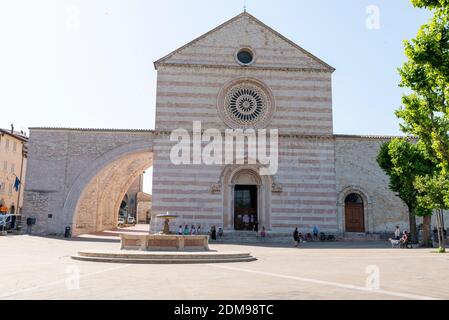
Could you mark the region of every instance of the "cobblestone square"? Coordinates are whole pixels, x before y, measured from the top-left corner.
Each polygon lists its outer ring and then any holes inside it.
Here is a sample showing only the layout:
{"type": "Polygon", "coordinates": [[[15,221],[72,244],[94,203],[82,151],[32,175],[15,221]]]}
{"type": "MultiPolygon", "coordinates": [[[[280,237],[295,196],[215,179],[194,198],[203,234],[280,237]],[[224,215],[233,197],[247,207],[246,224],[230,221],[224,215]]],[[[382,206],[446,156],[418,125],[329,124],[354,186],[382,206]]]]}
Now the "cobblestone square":
{"type": "Polygon", "coordinates": [[[136,299],[141,300],[166,299],[217,299],[221,300],[260,299],[276,300],[281,299],[344,299],[348,300],[369,299],[449,299],[449,279],[447,275],[449,256],[436,254],[429,249],[391,249],[389,243],[379,242],[353,243],[308,243],[298,249],[283,245],[265,243],[249,245],[211,245],[212,249],[222,251],[241,251],[250,252],[259,260],[249,263],[198,265],[143,265],[109,264],[75,261],[69,257],[83,249],[116,250],[120,244],[112,239],[83,239],[71,240],[26,236],[0,237],[0,246],[2,271],[0,275],[0,299],[90,299],[136,299]]]}

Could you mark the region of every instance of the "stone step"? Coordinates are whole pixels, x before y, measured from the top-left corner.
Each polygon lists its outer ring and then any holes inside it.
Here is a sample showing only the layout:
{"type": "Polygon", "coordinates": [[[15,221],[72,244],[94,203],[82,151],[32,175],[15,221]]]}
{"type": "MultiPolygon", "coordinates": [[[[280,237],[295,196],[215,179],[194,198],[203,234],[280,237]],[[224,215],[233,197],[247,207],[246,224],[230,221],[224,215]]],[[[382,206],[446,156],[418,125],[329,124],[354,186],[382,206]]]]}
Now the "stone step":
{"type": "Polygon", "coordinates": [[[253,257],[239,258],[234,258],[224,259],[226,258],[218,259],[213,258],[205,259],[142,259],[137,259],[115,258],[86,257],[72,256],[72,259],[82,261],[94,262],[111,263],[136,264],[204,264],[227,263],[239,263],[256,261],[257,259],[253,257]]]}
{"type": "Polygon", "coordinates": [[[200,253],[196,253],[180,252],[176,253],[142,252],[125,252],[80,252],[76,255],[70,257],[75,260],[93,262],[114,263],[137,264],[198,264],[221,263],[227,263],[250,262],[258,260],[247,253],[218,253],[214,252],[200,253]]]}
{"type": "Polygon", "coordinates": [[[215,258],[221,259],[228,258],[245,258],[250,257],[250,253],[197,253],[186,253],[182,252],[170,253],[146,252],[140,253],[129,253],[125,251],[122,253],[92,252],[79,252],[77,256],[84,257],[116,258],[135,259],[144,259],[144,260],[149,258],[154,259],[176,259],[180,260],[187,259],[209,259],[213,256],[215,258]]]}

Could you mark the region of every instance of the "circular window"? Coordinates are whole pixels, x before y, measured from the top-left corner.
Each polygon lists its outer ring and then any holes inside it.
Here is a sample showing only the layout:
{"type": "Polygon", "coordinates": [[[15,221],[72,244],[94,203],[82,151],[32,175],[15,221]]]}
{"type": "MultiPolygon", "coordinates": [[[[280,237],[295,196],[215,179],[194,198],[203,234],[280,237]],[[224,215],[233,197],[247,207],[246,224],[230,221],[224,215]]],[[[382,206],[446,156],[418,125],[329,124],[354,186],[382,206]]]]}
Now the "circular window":
{"type": "Polygon", "coordinates": [[[266,100],[263,93],[256,88],[251,86],[237,86],[229,91],[226,97],[226,102],[227,112],[236,120],[242,123],[251,123],[257,121],[264,113],[266,104],[266,100]]]}
{"type": "Polygon", "coordinates": [[[243,65],[250,65],[254,60],[254,55],[252,51],[248,49],[242,49],[237,53],[236,57],[239,63],[243,65]]]}
{"type": "Polygon", "coordinates": [[[257,128],[264,127],[271,118],[274,105],[271,93],[268,89],[256,80],[246,79],[248,80],[238,80],[233,82],[222,90],[219,99],[218,107],[220,116],[227,125],[233,128],[257,128]]]}

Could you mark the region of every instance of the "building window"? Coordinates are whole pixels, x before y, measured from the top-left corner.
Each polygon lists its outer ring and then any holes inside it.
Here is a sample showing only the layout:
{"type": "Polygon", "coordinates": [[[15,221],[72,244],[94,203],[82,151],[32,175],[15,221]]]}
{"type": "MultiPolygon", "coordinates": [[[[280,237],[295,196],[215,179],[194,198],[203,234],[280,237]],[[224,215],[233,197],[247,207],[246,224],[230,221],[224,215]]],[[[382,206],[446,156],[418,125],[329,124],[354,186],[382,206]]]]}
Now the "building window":
{"type": "Polygon", "coordinates": [[[11,171],[9,172],[14,173],[15,171],[15,165],[13,162],[11,165],[11,171]]]}
{"type": "Polygon", "coordinates": [[[5,191],[5,183],[1,183],[0,181],[0,193],[4,193],[5,191]]]}
{"type": "Polygon", "coordinates": [[[4,160],[3,171],[6,172],[7,170],[7,162],[8,161],[4,160]]]}
{"type": "Polygon", "coordinates": [[[6,151],[7,150],[9,150],[9,139],[4,140],[6,141],[5,144],[6,151]]]}
{"type": "Polygon", "coordinates": [[[13,191],[13,184],[9,184],[8,194],[11,195],[12,195],[13,191]]]}
{"type": "Polygon", "coordinates": [[[261,90],[253,86],[243,85],[239,85],[229,92],[226,98],[226,104],[230,117],[243,124],[250,124],[255,122],[264,115],[266,108],[266,98],[261,90]]]}
{"type": "Polygon", "coordinates": [[[252,50],[248,48],[243,48],[238,51],[236,55],[237,62],[242,65],[245,66],[251,65],[254,61],[254,54],[252,50]]]}
{"type": "Polygon", "coordinates": [[[274,104],[272,96],[268,88],[256,80],[248,79],[235,81],[223,89],[220,94],[218,108],[219,114],[225,123],[231,127],[236,129],[261,128],[266,127],[267,123],[271,120],[274,110],[274,104]]]}
{"type": "Polygon", "coordinates": [[[359,204],[363,204],[363,200],[360,195],[353,193],[349,195],[348,195],[345,200],[345,203],[359,204]]]}
{"type": "Polygon", "coordinates": [[[16,152],[17,148],[17,143],[15,140],[13,143],[13,152],[16,152]]]}

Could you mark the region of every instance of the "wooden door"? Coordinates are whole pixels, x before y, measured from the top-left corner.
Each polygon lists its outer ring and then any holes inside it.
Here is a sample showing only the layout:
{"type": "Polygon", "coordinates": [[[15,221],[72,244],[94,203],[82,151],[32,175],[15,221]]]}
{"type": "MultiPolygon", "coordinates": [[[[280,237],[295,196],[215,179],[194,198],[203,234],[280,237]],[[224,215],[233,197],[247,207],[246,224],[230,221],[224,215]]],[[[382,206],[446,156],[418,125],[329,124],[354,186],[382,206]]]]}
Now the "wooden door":
{"type": "Polygon", "coordinates": [[[364,208],[363,204],[359,203],[346,203],[345,208],[346,233],[347,232],[365,233],[364,208]]]}

